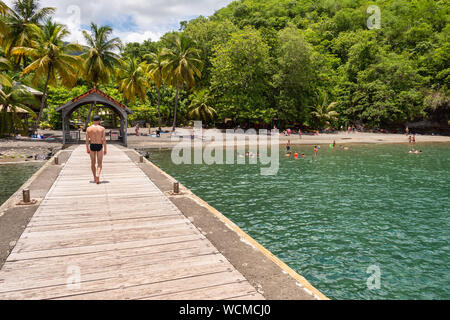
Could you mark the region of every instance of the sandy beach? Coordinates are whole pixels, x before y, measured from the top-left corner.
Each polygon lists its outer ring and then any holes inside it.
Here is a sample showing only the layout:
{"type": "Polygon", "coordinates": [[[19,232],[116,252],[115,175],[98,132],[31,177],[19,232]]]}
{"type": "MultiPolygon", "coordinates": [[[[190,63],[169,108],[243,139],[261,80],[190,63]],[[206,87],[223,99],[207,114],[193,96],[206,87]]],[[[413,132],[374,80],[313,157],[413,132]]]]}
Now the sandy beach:
{"type": "MultiPolygon", "coordinates": [[[[4,139],[0,139],[0,163],[9,163],[26,162],[46,159],[37,159],[35,158],[49,157],[63,148],[61,140],[62,134],[60,131],[40,131],[40,134],[50,134],[56,137],[56,141],[36,141],[26,138],[16,139],[12,138],[4,139]]],[[[395,143],[408,144],[408,137],[404,134],[362,133],[360,132],[348,134],[346,131],[334,134],[306,135],[300,136],[298,135],[286,136],[280,133],[279,140],[280,145],[285,145],[290,141],[292,145],[327,145],[335,141],[339,145],[364,144],[380,144],[395,143]]],[[[175,139],[173,139],[170,133],[162,134],[161,139],[148,135],[148,129],[141,129],[141,136],[136,136],[134,128],[128,128],[128,147],[137,149],[174,148],[181,140],[180,136],[190,140],[190,135],[194,133],[192,128],[183,128],[177,129],[175,139]]],[[[416,141],[418,144],[423,143],[450,143],[450,136],[416,135],[416,141]]],[[[203,129],[203,137],[196,136],[195,141],[204,145],[210,145],[212,141],[206,137],[221,134],[225,137],[221,130],[213,129],[203,129]]],[[[247,144],[256,138],[255,136],[246,136],[247,144]]],[[[170,128],[163,128],[163,130],[171,132],[170,128]]],[[[81,142],[85,138],[84,134],[81,134],[81,142]]],[[[241,139],[243,135],[235,135],[241,139]]],[[[155,128],[152,128],[152,133],[154,133],[155,128]]]]}
{"type": "MultiPolygon", "coordinates": [[[[40,131],[40,134],[52,134],[57,138],[56,141],[35,141],[26,138],[16,139],[12,138],[4,139],[0,139],[0,164],[9,163],[15,163],[39,161],[43,161],[47,159],[63,148],[61,141],[61,132],[57,131],[40,131]]],[[[404,134],[361,133],[350,133],[342,132],[336,134],[304,135],[300,137],[299,135],[285,136],[280,133],[279,140],[280,145],[285,145],[290,141],[292,145],[326,145],[331,144],[334,140],[339,145],[364,144],[408,144],[408,137],[404,134]]],[[[182,138],[178,138],[173,139],[170,133],[163,134],[160,139],[149,135],[148,129],[142,129],[140,133],[145,135],[140,136],[136,136],[134,128],[129,128],[128,133],[128,147],[138,149],[145,149],[174,148],[182,138]]],[[[417,144],[426,143],[450,143],[450,136],[417,135],[416,140],[417,144]]],[[[195,141],[204,145],[211,145],[212,143],[208,136],[220,134],[223,131],[215,129],[205,129],[203,132],[203,137],[196,136],[195,141]]],[[[186,138],[186,142],[190,140],[190,136],[193,132],[192,128],[183,128],[183,130],[177,129],[177,134],[175,137],[181,136],[186,138]]],[[[247,144],[252,144],[256,142],[248,142],[256,139],[256,136],[246,136],[247,144]]],[[[164,128],[167,132],[171,128],[164,128]]],[[[238,135],[241,140],[243,135],[238,135]]],[[[152,134],[156,130],[153,127],[152,134]]],[[[83,133],[80,139],[84,139],[83,133]]]]}
{"type": "MultiPolygon", "coordinates": [[[[353,133],[341,132],[334,134],[305,135],[301,136],[297,135],[286,136],[280,133],[279,139],[280,145],[285,145],[290,141],[292,145],[327,145],[333,143],[333,141],[340,145],[363,144],[408,144],[408,137],[404,134],[363,133],[353,133]]],[[[133,129],[129,129],[128,143],[129,147],[138,149],[167,148],[174,148],[179,142],[172,139],[170,134],[163,134],[161,138],[156,138],[149,136],[136,136],[133,129]]],[[[424,143],[450,143],[450,136],[415,135],[417,144],[424,143]]],[[[212,143],[204,138],[210,134],[221,133],[222,131],[214,129],[203,130],[203,145],[212,143]]],[[[139,133],[144,134],[148,134],[148,130],[144,129],[139,133]]],[[[183,129],[192,134],[193,129],[183,129]]],[[[197,142],[202,141],[201,137],[196,136],[197,142]]],[[[171,129],[165,128],[169,131],[171,129]]]]}

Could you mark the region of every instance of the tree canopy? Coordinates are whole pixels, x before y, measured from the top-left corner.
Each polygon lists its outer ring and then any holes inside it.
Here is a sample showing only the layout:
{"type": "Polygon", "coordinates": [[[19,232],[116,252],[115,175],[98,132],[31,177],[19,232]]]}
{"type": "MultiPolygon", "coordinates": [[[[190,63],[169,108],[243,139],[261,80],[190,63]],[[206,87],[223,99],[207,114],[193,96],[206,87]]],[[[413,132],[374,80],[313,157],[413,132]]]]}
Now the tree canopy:
{"type": "MultiPolygon", "coordinates": [[[[292,126],[327,129],[360,124],[366,127],[400,127],[411,121],[433,120],[448,128],[450,117],[449,85],[450,81],[450,51],[449,2],[444,0],[242,0],[233,2],[209,17],[202,16],[180,23],[180,30],[168,32],[159,40],[122,44],[110,27],[91,24],[91,30],[84,33],[88,46],[76,54],[83,60],[83,66],[77,74],[77,86],[74,90],[98,84],[135,110],[134,120],[144,120],[163,125],[184,125],[201,118],[208,124],[223,125],[231,120],[234,124],[292,126]]],[[[42,29],[53,12],[53,8],[42,8],[36,0],[16,0],[11,9],[0,1],[2,58],[10,65],[3,73],[2,82],[15,78],[28,84],[33,79],[44,79],[41,74],[48,69],[33,69],[30,76],[19,76],[24,70],[31,71],[36,60],[32,53],[39,49],[37,29],[42,29]]],[[[51,75],[49,85],[60,87],[74,71],[70,67],[51,75]]],[[[40,80],[37,86],[41,91],[45,86],[45,81],[40,80]]],[[[50,94],[61,91],[51,87],[50,94]]]]}

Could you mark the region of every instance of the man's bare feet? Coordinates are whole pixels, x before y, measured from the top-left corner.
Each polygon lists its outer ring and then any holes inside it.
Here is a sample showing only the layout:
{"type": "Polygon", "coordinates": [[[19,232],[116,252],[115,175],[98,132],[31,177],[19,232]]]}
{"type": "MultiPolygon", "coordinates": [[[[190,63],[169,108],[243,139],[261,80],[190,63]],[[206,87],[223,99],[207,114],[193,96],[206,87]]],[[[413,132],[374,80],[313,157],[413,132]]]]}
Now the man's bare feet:
{"type": "Polygon", "coordinates": [[[98,176],[95,177],[95,182],[98,184],[100,184],[100,177],[98,176]]]}

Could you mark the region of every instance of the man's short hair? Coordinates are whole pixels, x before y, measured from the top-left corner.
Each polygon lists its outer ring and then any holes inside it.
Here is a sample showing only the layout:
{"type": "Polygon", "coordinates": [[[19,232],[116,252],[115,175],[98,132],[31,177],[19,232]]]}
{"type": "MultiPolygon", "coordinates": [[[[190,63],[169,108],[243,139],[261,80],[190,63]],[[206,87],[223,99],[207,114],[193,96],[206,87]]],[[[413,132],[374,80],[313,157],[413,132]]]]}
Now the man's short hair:
{"type": "Polygon", "coordinates": [[[98,122],[101,121],[101,117],[99,116],[94,116],[93,119],[94,122],[98,122]]]}

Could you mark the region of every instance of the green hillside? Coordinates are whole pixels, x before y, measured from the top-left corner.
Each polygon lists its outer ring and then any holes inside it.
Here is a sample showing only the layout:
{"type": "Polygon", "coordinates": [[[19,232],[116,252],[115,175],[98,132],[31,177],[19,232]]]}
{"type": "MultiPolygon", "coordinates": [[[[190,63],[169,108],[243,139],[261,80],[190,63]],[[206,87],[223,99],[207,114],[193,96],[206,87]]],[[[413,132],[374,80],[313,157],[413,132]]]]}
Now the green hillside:
{"type": "Polygon", "coordinates": [[[234,2],[207,18],[201,17],[184,24],[184,33],[195,40],[203,51],[203,58],[206,63],[202,85],[209,88],[220,120],[229,119],[244,121],[269,123],[275,118],[288,122],[322,127],[361,123],[371,127],[382,126],[399,126],[408,121],[431,119],[448,126],[450,110],[448,87],[450,80],[449,3],[444,1],[418,0],[414,1],[400,0],[369,1],[347,0],[244,0],[234,2]],[[368,21],[373,12],[366,11],[371,4],[380,8],[381,22],[380,29],[368,29],[368,21]],[[340,114],[336,118],[330,113],[333,109],[340,114]]]}
{"type": "MultiPolygon", "coordinates": [[[[84,36],[98,36],[99,40],[84,48],[63,41],[69,30],[44,18],[53,18],[53,8],[40,8],[34,0],[14,1],[18,14],[0,1],[0,56],[1,82],[7,86],[14,79],[48,93],[48,99],[40,104],[44,127],[61,128],[60,118],[54,109],[93,85],[93,77],[101,80],[98,84],[104,91],[126,104],[134,111],[129,123],[146,122],[152,125],[189,125],[194,120],[203,120],[207,126],[249,126],[258,128],[276,125],[280,128],[291,126],[312,130],[362,125],[367,128],[401,129],[409,122],[426,121],[434,126],[432,132],[450,132],[450,53],[449,0],[415,0],[245,0],[233,2],[210,17],[201,17],[180,23],[180,30],[167,33],[157,42],[130,43],[122,46],[120,39],[113,39],[110,27],[93,24],[84,36]],[[109,52],[106,67],[94,54],[90,60],[89,50],[109,52]],[[47,42],[69,55],[58,62],[47,42]],[[158,80],[158,64],[164,69],[158,80]],[[28,15],[37,20],[30,24],[28,15]],[[51,63],[42,63],[49,59],[56,59],[51,63]],[[60,66],[54,73],[53,66],[60,66]]],[[[78,114],[80,119],[88,118],[89,110],[86,106],[78,114]]]]}

